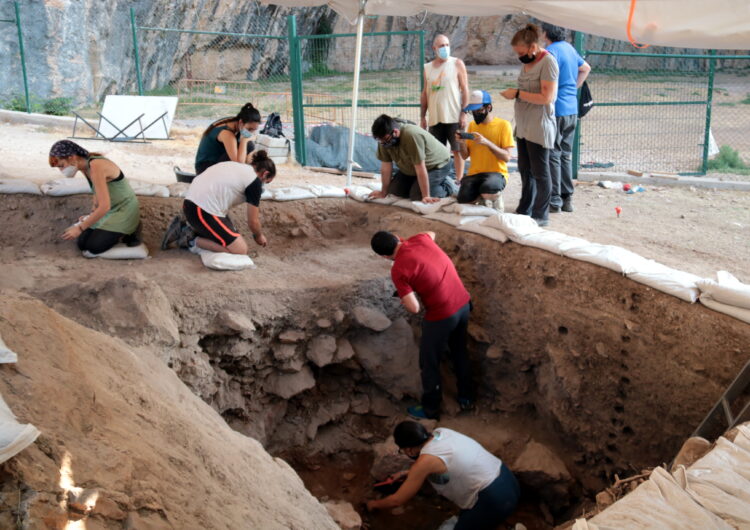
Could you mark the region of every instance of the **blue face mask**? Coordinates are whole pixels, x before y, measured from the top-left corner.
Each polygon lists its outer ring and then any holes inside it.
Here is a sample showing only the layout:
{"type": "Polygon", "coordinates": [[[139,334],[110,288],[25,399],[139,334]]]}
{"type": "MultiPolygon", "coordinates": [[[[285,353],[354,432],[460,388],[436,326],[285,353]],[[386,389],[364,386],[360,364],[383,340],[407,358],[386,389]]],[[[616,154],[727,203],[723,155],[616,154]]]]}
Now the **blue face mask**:
{"type": "Polygon", "coordinates": [[[249,138],[252,137],[253,133],[250,131],[244,128],[243,127],[240,131],[241,136],[245,138],[249,138]]]}
{"type": "Polygon", "coordinates": [[[446,60],[449,58],[450,54],[450,46],[443,46],[439,48],[438,49],[438,55],[441,59],[446,60]]]}

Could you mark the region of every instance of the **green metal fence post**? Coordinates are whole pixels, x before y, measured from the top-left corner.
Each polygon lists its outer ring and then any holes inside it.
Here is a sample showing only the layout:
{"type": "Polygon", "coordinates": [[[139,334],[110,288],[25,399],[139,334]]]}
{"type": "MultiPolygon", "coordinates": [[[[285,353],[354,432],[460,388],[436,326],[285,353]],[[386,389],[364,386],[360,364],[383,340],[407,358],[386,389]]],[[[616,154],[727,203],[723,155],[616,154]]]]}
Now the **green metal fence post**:
{"type": "MultiPolygon", "coordinates": [[[[578,179],[578,172],[580,165],[580,149],[581,127],[581,120],[578,118],[574,138],[572,156],[572,179],[578,179]]],[[[583,48],[584,40],[584,34],[577,30],[574,35],[574,46],[577,52],[583,57],[585,53],[583,48]]],[[[580,98],[580,89],[578,92],[578,98],[580,98]]]]}
{"type": "Polygon", "coordinates": [[[716,50],[709,50],[709,54],[713,57],[709,58],[708,92],[706,100],[706,122],[704,136],[704,141],[701,172],[705,175],[708,169],[708,162],[710,143],[710,135],[712,107],[713,87],[714,83],[715,65],[716,59],[715,61],[716,50]]]}
{"type": "Polygon", "coordinates": [[[305,130],[304,125],[303,95],[300,42],[297,34],[296,21],[296,15],[289,15],[287,19],[290,61],[290,72],[292,95],[294,130],[295,153],[298,162],[302,165],[306,164],[305,130]]]}
{"type": "Polygon", "coordinates": [[[21,27],[19,6],[18,2],[14,2],[15,20],[17,28],[19,47],[23,78],[27,113],[31,113],[31,109],[27,75],[25,60],[25,55],[23,43],[22,27],[21,27]]]}
{"type": "Polygon", "coordinates": [[[130,13],[131,23],[134,51],[135,65],[138,87],[138,91],[139,95],[143,96],[143,88],[141,74],[139,53],[137,37],[137,28],[136,24],[134,8],[130,7],[130,13]]]}
{"type": "Polygon", "coordinates": [[[424,90],[424,75],[425,53],[425,31],[421,30],[419,33],[419,61],[420,83],[420,102],[421,100],[421,95],[424,90]]]}

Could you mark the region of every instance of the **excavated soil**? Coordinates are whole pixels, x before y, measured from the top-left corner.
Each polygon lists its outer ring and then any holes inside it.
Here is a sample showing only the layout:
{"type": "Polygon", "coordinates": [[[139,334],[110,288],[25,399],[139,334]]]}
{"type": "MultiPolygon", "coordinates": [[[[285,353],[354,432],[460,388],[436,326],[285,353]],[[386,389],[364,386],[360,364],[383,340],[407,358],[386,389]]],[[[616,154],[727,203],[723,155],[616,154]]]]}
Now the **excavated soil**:
{"type": "MultiPolygon", "coordinates": [[[[128,347],[151,352],[168,365],[193,392],[213,407],[237,431],[257,438],[271,453],[287,456],[315,496],[349,500],[356,506],[369,495],[368,466],[386,461],[378,450],[419,392],[416,353],[420,319],[408,316],[392,296],[388,264],[369,250],[369,236],[378,229],[390,229],[406,237],[423,230],[436,230],[438,243],[451,255],[474,300],[469,347],[479,391],[478,413],[459,416],[447,370],[445,412],[441,424],[470,434],[518,470],[525,489],[525,502],[516,519],[532,528],[545,528],[579,514],[591,497],[616,473],[624,476],[671,459],[748,357],[750,326],[699,305],[691,305],[603,269],[511,243],[499,244],[401,210],[337,199],[262,204],[262,220],[270,246],[250,250],[258,269],[224,273],[206,270],[196,256],[180,250],[157,251],[162,230],[182,203],[176,199],[141,198],[144,237],[153,257],[137,263],[82,259],[72,244],[57,239],[70,220],[88,211],[90,197],[53,198],[0,196],[2,288],[20,290],[83,325],[125,341],[128,347]],[[528,467],[530,447],[542,445],[558,473],[528,467]],[[363,307],[389,320],[386,331],[372,331],[373,324],[359,316],[363,307]]],[[[440,521],[452,509],[427,491],[401,515],[364,515],[371,528],[414,528],[417,520],[440,521]]],[[[240,232],[248,233],[241,208],[232,213],[240,232]]]]}

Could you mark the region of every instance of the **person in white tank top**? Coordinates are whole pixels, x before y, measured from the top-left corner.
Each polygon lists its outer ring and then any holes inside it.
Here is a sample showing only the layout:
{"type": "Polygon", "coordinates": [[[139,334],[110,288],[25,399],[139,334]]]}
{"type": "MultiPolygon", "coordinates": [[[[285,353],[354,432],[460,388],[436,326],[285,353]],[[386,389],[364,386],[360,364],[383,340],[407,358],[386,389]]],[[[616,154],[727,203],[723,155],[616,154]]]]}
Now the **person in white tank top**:
{"type": "Polygon", "coordinates": [[[451,429],[439,428],[430,433],[419,422],[405,421],[397,425],[394,431],[394,439],[400,451],[416,461],[409,470],[403,483],[397,492],[382,499],[369,501],[367,505],[368,510],[393,508],[404,504],[418,492],[425,480],[429,481],[436,491],[456,504],[461,510],[454,530],[493,530],[515,511],[520,495],[520,490],[517,480],[504,463],[471,438],[451,429]]]}
{"type": "Polygon", "coordinates": [[[459,154],[459,147],[455,140],[455,131],[465,129],[468,120],[463,110],[468,104],[469,100],[468,78],[466,68],[462,60],[450,55],[450,44],[447,36],[440,34],[433,40],[434,59],[424,65],[424,87],[420,98],[421,108],[421,127],[428,130],[442,145],[449,143],[453,155],[456,180],[460,182],[464,169],[464,160],[459,154]]]}

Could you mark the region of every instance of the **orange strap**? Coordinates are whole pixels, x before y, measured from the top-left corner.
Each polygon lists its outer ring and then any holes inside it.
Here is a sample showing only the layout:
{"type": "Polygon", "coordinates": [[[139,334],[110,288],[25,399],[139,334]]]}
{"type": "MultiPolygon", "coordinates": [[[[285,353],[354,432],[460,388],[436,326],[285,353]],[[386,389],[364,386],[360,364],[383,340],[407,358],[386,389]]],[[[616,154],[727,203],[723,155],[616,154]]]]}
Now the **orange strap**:
{"type": "Polygon", "coordinates": [[[633,37],[631,31],[632,22],[636,6],[637,0],[631,0],[626,30],[628,39],[631,45],[639,49],[645,49],[651,46],[648,44],[641,44],[637,42],[633,37]]]}

